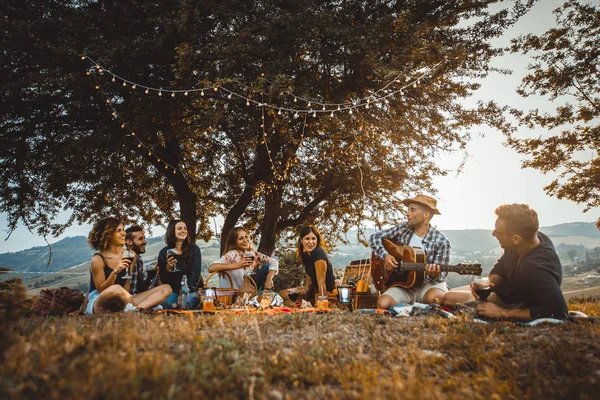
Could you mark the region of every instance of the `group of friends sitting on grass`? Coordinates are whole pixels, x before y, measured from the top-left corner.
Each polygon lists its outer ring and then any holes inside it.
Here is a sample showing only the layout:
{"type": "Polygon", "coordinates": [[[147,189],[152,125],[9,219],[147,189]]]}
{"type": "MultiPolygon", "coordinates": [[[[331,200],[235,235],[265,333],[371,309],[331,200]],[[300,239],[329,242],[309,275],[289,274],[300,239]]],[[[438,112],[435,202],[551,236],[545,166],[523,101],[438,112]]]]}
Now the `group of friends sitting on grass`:
{"type": "MultiPolygon", "coordinates": [[[[398,244],[423,249],[426,257],[425,277],[421,284],[409,287],[390,287],[379,296],[377,308],[388,309],[400,303],[415,303],[438,304],[452,307],[464,303],[476,304],[478,315],[485,318],[529,321],[540,318],[567,319],[568,310],[560,288],[562,277],[562,267],[553,245],[548,236],[538,231],[539,223],[536,211],[524,204],[504,204],[495,209],[497,217],[493,234],[504,251],[490,272],[487,282],[471,282],[469,291],[450,290],[445,282],[447,274],[443,267],[449,264],[451,246],[450,241],[429,223],[433,216],[440,214],[435,198],[421,194],[402,201],[407,208],[405,223],[374,233],[369,240],[373,256],[379,258],[388,272],[398,268],[399,260],[388,252],[382,243],[385,238],[398,244]],[[479,295],[484,287],[489,288],[491,292],[484,302],[479,295]]],[[[126,229],[118,218],[108,217],[96,223],[88,237],[89,245],[98,252],[92,256],[90,271],[90,289],[82,309],[87,315],[119,311],[136,311],[177,308],[177,300],[183,276],[190,288],[190,308],[196,309],[200,302],[199,289],[205,287],[201,272],[201,250],[191,239],[184,221],[174,220],[168,224],[165,236],[165,247],[160,250],[155,269],[148,271],[141,257],[145,252],[146,240],[143,228],[136,226],[126,229]]],[[[247,229],[236,227],[230,230],[220,258],[210,265],[208,272],[219,274],[219,286],[240,288],[245,279],[251,278],[259,291],[270,291],[274,288],[273,279],[279,269],[278,260],[254,250],[247,229]]],[[[305,266],[305,286],[279,292],[286,304],[301,299],[313,302],[316,294],[326,295],[337,291],[333,268],[320,232],[315,226],[304,226],[300,229],[297,241],[297,260],[305,266]]]]}

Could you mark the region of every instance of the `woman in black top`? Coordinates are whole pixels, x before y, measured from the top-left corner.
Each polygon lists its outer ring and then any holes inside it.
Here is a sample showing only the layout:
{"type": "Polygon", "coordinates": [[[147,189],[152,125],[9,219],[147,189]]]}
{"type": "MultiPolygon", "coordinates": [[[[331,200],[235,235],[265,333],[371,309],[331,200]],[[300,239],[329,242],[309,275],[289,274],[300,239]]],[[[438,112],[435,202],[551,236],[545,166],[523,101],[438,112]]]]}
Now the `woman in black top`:
{"type": "Polygon", "coordinates": [[[294,292],[298,294],[309,301],[313,302],[316,294],[323,295],[330,293],[335,289],[335,281],[332,264],[325,250],[325,244],[317,228],[311,225],[302,227],[299,234],[296,257],[304,265],[306,274],[306,280],[304,289],[301,288],[284,290],[280,294],[287,303],[295,301],[294,296],[294,292]]]}
{"type": "Polygon", "coordinates": [[[123,225],[117,218],[110,217],[97,222],[88,236],[88,241],[91,247],[99,252],[92,257],[90,269],[91,278],[85,313],[90,314],[104,313],[112,311],[124,311],[149,309],[161,304],[172,291],[166,284],[132,296],[129,292],[129,279],[123,278],[127,270],[131,268],[132,261],[122,258],[126,235],[123,225]]]}
{"type": "Polygon", "coordinates": [[[187,229],[187,225],[182,220],[173,220],[168,224],[165,236],[165,242],[167,246],[160,250],[158,257],[158,263],[160,278],[161,282],[169,285],[172,290],[172,294],[163,302],[163,307],[172,309],[177,307],[177,298],[181,284],[182,276],[186,276],[191,295],[190,308],[195,309],[199,304],[199,296],[197,292],[198,288],[202,288],[204,285],[201,273],[201,253],[200,249],[196,244],[191,242],[187,229]],[[167,249],[174,249],[178,256],[167,255],[167,249]],[[178,271],[173,271],[177,265],[178,271]]]}

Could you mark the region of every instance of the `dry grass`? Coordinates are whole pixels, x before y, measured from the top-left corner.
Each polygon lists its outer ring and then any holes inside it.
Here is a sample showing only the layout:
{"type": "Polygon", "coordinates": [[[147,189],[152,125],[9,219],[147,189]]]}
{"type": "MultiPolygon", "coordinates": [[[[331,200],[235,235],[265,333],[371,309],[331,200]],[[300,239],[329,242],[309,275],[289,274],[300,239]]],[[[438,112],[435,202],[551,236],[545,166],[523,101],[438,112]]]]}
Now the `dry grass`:
{"type": "MultiPolygon", "coordinates": [[[[4,353],[5,359],[0,368],[0,399],[47,398],[213,398],[308,399],[330,398],[359,399],[401,398],[408,399],[486,398],[595,398],[600,388],[600,323],[575,323],[524,328],[507,322],[481,325],[465,320],[456,321],[424,316],[404,319],[337,312],[326,314],[252,315],[226,315],[202,316],[123,314],[61,318],[24,318],[9,324],[17,339],[4,353]]],[[[600,316],[600,302],[578,300],[569,307],[600,316]]]]}

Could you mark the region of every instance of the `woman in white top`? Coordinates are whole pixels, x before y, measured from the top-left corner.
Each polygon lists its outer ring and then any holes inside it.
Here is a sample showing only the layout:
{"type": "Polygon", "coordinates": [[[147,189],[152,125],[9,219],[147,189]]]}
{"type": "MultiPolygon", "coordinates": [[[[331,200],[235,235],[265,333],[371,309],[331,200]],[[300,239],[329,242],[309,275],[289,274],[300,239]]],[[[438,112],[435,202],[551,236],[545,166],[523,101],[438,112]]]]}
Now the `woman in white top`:
{"type": "MultiPolygon", "coordinates": [[[[269,290],[273,289],[273,278],[278,272],[278,261],[271,257],[265,255],[253,250],[248,232],[243,227],[234,227],[228,233],[224,251],[219,259],[209,266],[208,272],[227,272],[232,280],[234,288],[240,288],[243,282],[244,275],[248,274],[253,278],[256,283],[258,290],[269,290]]],[[[219,283],[219,287],[226,287],[230,285],[228,279],[221,275],[219,283]]]]}

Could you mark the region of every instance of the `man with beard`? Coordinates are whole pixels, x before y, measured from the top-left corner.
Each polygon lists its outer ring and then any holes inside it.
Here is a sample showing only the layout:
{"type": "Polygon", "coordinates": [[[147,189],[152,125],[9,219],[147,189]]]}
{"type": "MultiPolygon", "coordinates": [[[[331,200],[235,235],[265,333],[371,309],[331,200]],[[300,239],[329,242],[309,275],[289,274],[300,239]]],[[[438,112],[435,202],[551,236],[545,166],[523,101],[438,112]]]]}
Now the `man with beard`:
{"type": "Polygon", "coordinates": [[[441,272],[439,264],[448,264],[450,255],[450,242],[444,235],[430,225],[430,221],[435,214],[440,215],[437,205],[437,201],[432,197],[420,194],[415,197],[402,200],[408,208],[406,213],[407,222],[373,234],[369,240],[374,255],[385,262],[385,268],[389,270],[399,267],[397,260],[387,252],[382,243],[382,239],[385,238],[396,242],[400,245],[406,245],[424,249],[426,256],[426,276],[421,286],[408,288],[396,287],[390,288],[383,293],[378,300],[378,308],[386,309],[401,302],[408,303],[419,302],[428,304],[433,303],[441,303],[448,288],[445,282],[446,272],[441,272]]]}
{"type": "Polygon", "coordinates": [[[139,226],[133,226],[126,229],[126,245],[128,249],[136,253],[137,256],[134,262],[135,264],[131,271],[130,293],[132,294],[141,293],[149,289],[153,279],[157,274],[156,270],[152,271],[148,271],[147,277],[144,277],[144,270],[143,261],[141,255],[145,253],[146,239],[144,229],[139,226]]]}
{"type": "Polygon", "coordinates": [[[480,298],[479,291],[487,286],[493,291],[486,300],[476,306],[479,316],[490,318],[506,318],[523,321],[529,321],[540,318],[566,319],[568,315],[568,309],[560,288],[562,277],[562,268],[559,258],[551,241],[546,235],[538,231],[539,225],[537,212],[525,204],[503,204],[495,210],[497,217],[493,233],[504,252],[490,272],[488,283],[471,282],[472,298],[480,298]]]}

